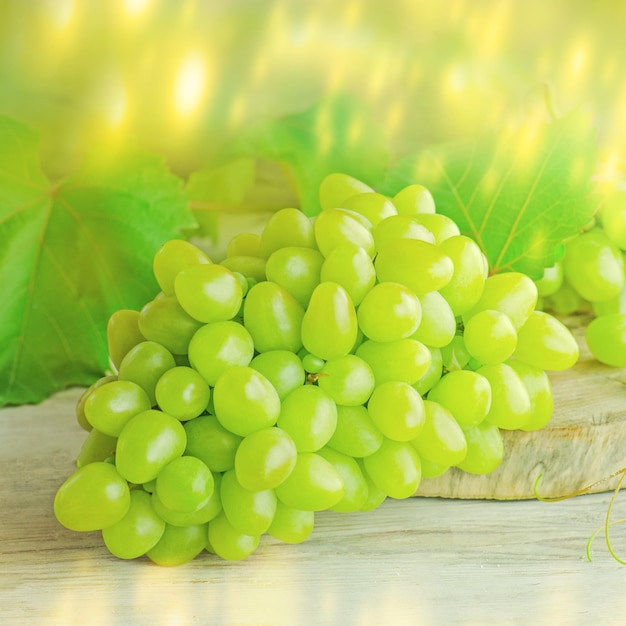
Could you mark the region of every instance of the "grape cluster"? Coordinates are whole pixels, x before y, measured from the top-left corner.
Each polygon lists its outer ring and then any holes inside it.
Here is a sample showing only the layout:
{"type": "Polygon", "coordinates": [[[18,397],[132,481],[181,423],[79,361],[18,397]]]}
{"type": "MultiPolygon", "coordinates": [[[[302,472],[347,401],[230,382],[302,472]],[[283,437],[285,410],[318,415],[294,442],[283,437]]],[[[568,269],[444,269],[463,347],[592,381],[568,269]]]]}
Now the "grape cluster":
{"type": "Polygon", "coordinates": [[[578,345],[566,327],[547,313],[535,309],[538,293],[534,281],[520,273],[489,275],[487,260],[474,240],[461,235],[454,221],[436,212],[431,194],[421,185],[410,185],[390,199],[345,174],[331,174],[320,184],[321,214],[311,219],[292,207],[276,211],[261,234],[239,234],[229,241],[227,259],[215,264],[198,248],[184,240],[167,241],[154,256],[154,273],[162,291],[139,311],[121,310],[113,314],[108,325],[109,352],[113,375],[102,378],[84,393],[77,406],[78,422],[89,432],[77,460],[78,469],[57,491],[54,507],[59,522],[76,531],[100,530],[109,552],[125,560],[143,555],[161,565],[179,565],[205,550],[236,561],[253,553],[264,533],[288,543],[302,542],[311,534],[317,511],[357,512],[371,510],[389,498],[404,499],[416,493],[422,477],[440,476],[452,466],[471,473],[491,473],[504,456],[501,429],[539,429],[549,421],[554,406],[547,371],[568,368],[578,359],[578,345]]]}
{"type": "Polygon", "coordinates": [[[590,314],[593,318],[586,328],[586,340],[590,351],[597,360],[605,364],[616,367],[626,367],[626,192],[616,192],[605,202],[592,222],[585,231],[565,242],[565,251],[562,259],[553,266],[545,270],[542,278],[536,281],[542,309],[564,316],[580,313],[590,314]]]}

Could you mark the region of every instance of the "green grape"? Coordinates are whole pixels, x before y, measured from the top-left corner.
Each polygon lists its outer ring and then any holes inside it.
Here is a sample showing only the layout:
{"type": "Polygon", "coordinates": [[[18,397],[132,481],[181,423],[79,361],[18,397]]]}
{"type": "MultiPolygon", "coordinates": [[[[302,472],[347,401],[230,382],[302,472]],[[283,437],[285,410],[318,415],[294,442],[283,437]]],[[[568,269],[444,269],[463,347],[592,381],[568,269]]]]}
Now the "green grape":
{"type": "Polygon", "coordinates": [[[247,366],[254,356],[254,343],[250,334],[243,325],[230,321],[224,321],[204,325],[193,336],[189,344],[189,360],[192,367],[197,370],[204,379],[210,386],[214,386],[219,376],[231,366],[247,366]]]}
{"type": "Polygon", "coordinates": [[[306,372],[313,374],[318,374],[323,369],[325,362],[324,360],[318,357],[307,352],[304,349],[300,352],[305,352],[302,355],[302,364],[306,372]]]}
{"type": "Polygon", "coordinates": [[[124,427],[118,439],[116,451],[116,466],[120,474],[131,483],[142,484],[153,480],[166,465],[176,458],[182,455],[186,444],[186,435],[184,427],[177,419],[158,410],[147,410],[136,415],[124,427]]]}
{"type": "Polygon", "coordinates": [[[423,224],[419,223],[415,216],[407,215],[393,215],[381,221],[374,227],[372,232],[374,239],[375,245],[378,250],[400,239],[415,239],[424,241],[433,244],[435,243],[435,237],[423,224]]]}
{"type": "Polygon", "coordinates": [[[593,312],[596,317],[620,313],[621,314],[626,314],[626,284],[625,286],[617,297],[606,301],[592,303],[592,308],[593,312]]]}
{"type": "Polygon", "coordinates": [[[188,315],[201,322],[206,323],[230,320],[235,316],[241,307],[243,295],[241,285],[233,271],[219,264],[189,266],[183,269],[177,274],[175,281],[175,295],[180,305],[188,315]]]}
{"type": "Polygon", "coordinates": [[[220,265],[228,269],[233,272],[239,273],[248,279],[252,279],[258,282],[266,281],[266,260],[255,256],[230,256],[220,262],[220,265]]]}
{"type": "Polygon", "coordinates": [[[480,362],[486,364],[497,364],[505,361],[512,355],[518,344],[518,335],[508,315],[499,311],[486,309],[479,311],[467,319],[464,328],[464,344],[469,354],[480,362]]]}
{"type": "Polygon", "coordinates": [[[317,453],[331,463],[341,477],[344,485],[344,494],[342,499],[329,509],[338,512],[352,512],[359,511],[367,501],[369,493],[368,485],[364,477],[361,469],[355,459],[349,456],[332,449],[326,447],[319,450],[317,453]]]}
{"type": "Polygon", "coordinates": [[[260,235],[256,233],[238,233],[231,238],[227,245],[227,257],[244,256],[257,257],[260,253],[260,235]]]}
{"type": "Polygon", "coordinates": [[[466,368],[472,358],[465,345],[465,341],[463,335],[456,335],[449,344],[441,348],[442,365],[445,370],[450,371],[458,370],[466,368]]]}
{"type": "Polygon", "coordinates": [[[306,540],[312,534],[314,527],[314,512],[301,510],[290,507],[278,500],[274,517],[270,526],[267,531],[269,535],[283,542],[291,544],[297,544],[306,540]]]}
{"type": "Polygon", "coordinates": [[[373,510],[385,501],[387,497],[386,493],[377,486],[369,475],[366,469],[363,459],[355,459],[359,465],[368,488],[368,496],[360,511],[365,512],[373,510]]]}
{"type": "Polygon", "coordinates": [[[202,415],[185,423],[184,427],[186,434],[186,446],[184,454],[196,457],[203,461],[213,473],[226,471],[234,467],[235,457],[238,448],[243,438],[233,433],[222,426],[215,415],[202,415]]]}
{"type": "Polygon", "coordinates": [[[358,215],[343,209],[335,208],[323,211],[316,218],[313,226],[317,245],[320,251],[325,258],[339,245],[350,243],[363,248],[371,259],[375,253],[374,240],[370,229],[354,215],[358,215]]]}
{"type": "Polygon", "coordinates": [[[173,567],[183,564],[192,560],[204,550],[206,544],[207,524],[203,524],[181,527],[166,523],[162,536],[152,549],[147,552],[146,556],[157,565],[173,567]]]}
{"type": "Polygon", "coordinates": [[[376,274],[373,262],[368,254],[363,248],[352,243],[345,243],[334,248],[323,262],[320,273],[320,282],[333,282],[342,286],[347,292],[354,305],[358,306],[363,298],[374,285],[376,281],[376,274]]]}
{"type": "Polygon", "coordinates": [[[281,401],[290,393],[297,388],[304,384],[306,375],[303,363],[297,355],[292,352],[285,350],[275,350],[262,353],[253,358],[249,366],[258,371],[265,376],[276,390],[281,401]]]}
{"type": "Polygon", "coordinates": [[[443,360],[442,351],[438,348],[431,348],[429,351],[431,356],[429,364],[425,372],[412,386],[423,396],[441,379],[443,372],[443,360]]]}
{"type": "Polygon", "coordinates": [[[158,515],[153,508],[150,495],[143,490],[132,490],[130,494],[130,506],[125,516],[117,523],[102,530],[102,535],[104,542],[111,554],[122,559],[132,559],[140,557],[153,548],[161,538],[165,529],[165,523],[158,515]]]}
{"type": "Polygon", "coordinates": [[[365,406],[349,406],[337,405],[337,424],[334,432],[326,446],[351,457],[365,457],[375,452],[382,444],[384,437],[382,433],[371,418],[365,406]]]}
{"type": "Polygon", "coordinates": [[[567,316],[583,310],[588,307],[588,304],[572,286],[564,279],[563,283],[553,295],[549,296],[544,299],[544,308],[548,309],[561,316],[567,316]]]}
{"type": "Polygon", "coordinates": [[[366,471],[378,489],[387,496],[396,499],[405,499],[415,494],[421,481],[421,463],[417,451],[409,442],[400,442],[385,438],[381,446],[377,451],[362,460],[366,471]]]}
{"type": "Polygon", "coordinates": [[[272,253],[281,248],[291,246],[309,248],[316,248],[313,226],[309,218],[301,210],[294,208],[284,208],[273,213],[261,234],[258,253],[261,258],[268,259],[272,253]]]}
{"type": "Polygon", "coordinates": [[[421,295],[419,299],[422,314],[420,323],[418,327],[411,337],[431,347],[438,347],[440,348],[449,344],[455,336],[457,325],[454,313],[445,298],[438,292],[434,291],[421,295]]]}
{"type": "Polygon", "coordinates": [[[319,188],[319,196],[321,208],[325,210],[341,207],[346,200],[352,196],[360,193],[375,192],[372,188],[358,179],[342,173],[330,173],[321,182],[319,188]]]}
{"type": "Polygon", "coordinates": [[[379,429],[386,437],[395,441],[405,442],[414,439],[421,431],[424,425],[425,416],[424,411],[424,402],[418,392],[407,383],[396,381],[390,381],[381,384],[375,388],[368,403],[368,412],[373,421],[379,429]]]}
{"type": "Polygon", "coordinates": [[[626,281],[624,260],[618,248],[601,228],[596,227],[569,240],[566,244],[566,251],[562,261],[564,276],[577,293],[586,300],[592,302],[609,300],[619,295],[626,281]]]}
{"type": "Polygon", "coordinates": [[[433,197],[429,190],[423,186],[418,184],[412,184],[401,189],[393,198],[394,204],[399,214],[407,215],[428,214],[435,213],[436,209],[433,197]]]}
{"type": "Polygon", "coordinates": [[[131,418],[143,411],[150,409],[152,405],[148,396],[142,387],[135,383],[127,380],[117,380],[93,389],[85,401],[84,406],[85,416],[90,424],[101,433],[114,437],[118,437],[123,428],[131,418]]]}
{"type": "Polygon", "coordinates": [[[599,317],[591,321],[587,327],[585,335],[588,346],[593,356],[599,361],[607,365],[618,367],[622,367],[626,366],[626,314],[619,313],[599,317]]]}
{"type": "Polygon", "coordinates": [[[141,334],[138,323],[139,317],[139,312],[132,310],[122,309],[113,313],[108,320],[107,329],[107,338],[109,358],[115,370],[118,370],[123,359],[130,350],[139,343],[144,341],[145,337],[141,334]]]}
{"type": "Polygon", "coordinates": [[[539,296],[544,298],[554,295],[559,290],[563,283],[564,277],[563,269],[561,263],[557,262],[552,266],[544,268],[541,278],[535,280],[539,296]]]}
{"type": "Polygon", "coordinates": [[[277,392],[268,380],[259,372],[248,366],[231,366],[218,379],[213,390],[213,399],[215,414],[221,425],[228,430],[243,437],[257,430],[271,426],[275,424],[281,410],[281,403],[277,392]]]}
{"type": "Polygon", "coordinates": [[[520,428],[521,430],[530,431],[541,429],[548,423],[553,413],[554,403],[550,379],[544,370],[521,362],[516,360],[512,360],[507,363],[519,376],[527,391],[529,396],[531,407],[531,416],[520,428]]]}
{"type": "Polygon", "coordinates": [[[273,252],[267,261],[266,268],[267,280],[277,284],[283,288],[293,296],[303,308],[307,308],[312,292],[320,281],[320,273],[324,258],[319,251],[311,248],[291,247],[282,248],[273,252]]]}
{"type": "Polygon", "coordinates": [[[153,494],[156,488],[156,478],[141,485],[144,491],[148,493],[153,494]]]}
{"type": "MultiPolygon", "coordinates": [[[[161,344],[174,355],[182,355],[187,353],[190,339],[202,324],[186,313],[174,297],[161,296],[156,298],[144,306],[139,314],[138,323],[141,332],[145,339],[161,344]]],[[[209,266],[196,266],[200,267],[211,267],[209,266]]]]}
{"type": "Polygon", "coordinates": [[[470,427],[464,430],[464,434],[467,445],[467,452],[465,458],[456,466],[463,471],[472,474],[487,474],[492,472],[501,464],[504,454],[504,446],[502,436],[499,429],[496,425],[485,421],[475,426],[470,427]]]}
{"type": "Polygon", "coordinates": [[[155,395],[157,403],[160,409],[182,421],[186,421],[197,417],[205,411],[210,399],[210,389],[206,382],[195,369],[185,366],[176,366],[163,374],[157,382],[155,389],[155,395]]]}
{"type": "Polygon", "coordinates": [[[435,243],[439,244],[452,237],[460,236],[460,230],[456,223],[450,218],[442,214],[430,213],[416,215],[418,222],[424,225],[433,235],[435,239],[435,243]]]}
{"type": "Polygon", "coordinates": [[[477,425],[483,421],[488,413],[491,405],[492,391],[488,380],[479,373],[466,370],[456,370],[446,374],[432,387],[428,394],[428,399],[438,403],[450,411],[460,426],[464,428],[477,425]]]}
{"type": "Polygon", "coordinates": [[[390,381],[401,381],[413,385],[426,374],[431,364],[431,352],[423,343],[411,338],[406,338],[388,342],[365,341],[357,348],[356,355],[368,363],[373,373],[376,386],[390,381]]]}
{"type": "Polygon", "coordinates": [[[321,370],[317,381],[319,387],[325,391],[337,404],[348,405],[360,405],[366,403],[375,387],[375,379],[372,370],[366,361],[352,354],[327,360],[321,370]]]}
{"type": "Polygon", "coordinates": [[[310,511],[319,511],[333,507],[341,501],[344,495],[344,486],[341,476],[332,464],[317,453],[299,453],[293,470],[284,482],[275,488],[276,494],[281,502],[293,508],[310,511]]]}
{"type": "Polygon", "coordinates": [[[167,296],[174,296],[175,292],[174,284],[177,274],[186,267],[203,264],[212,264],[211,259],[202,251],[197,247],[187,241],[174,239],[169,241],[162,245],[156,253],[153,259],[153,269],[155,277],[163,293],[167,296]]]}
{"type": "Polygon", "coordinates": [[[404,285],[415,292],[419,296],[432,291],[437,291],[444,287],[452,279],[454,268],[453,261],[436,246],[427,242],[415,239],[399,239],[388,244],[379,250],[375,263],[378,279],[382,282],[397,282],[404,285]]]}
{"type": "Polygon", "coordinates": [[[221,485],[221,498],[223,510],[229,522],[237,531],[249,535],[261,535],[267,531],[273,519],[276,508],[277,497],[273,490],[251,491],[241,486],[237,479],[235,470],[229,470],[223,474],[221,485]]]}
{"type": "Polygon", "coordinates": [[[92,429],[85,439],[82,445],[76,461],[77,468],[80,468],[90,463],[104,461],[115,453],[117,438],[102,433],[96,429],[92,429]]]}
{"type": "Polygon", "coordinates": [[[564,324],[549,314],[541,311],[534,311],[525,323],[518,331],[518,337],[517,346],[513,354],[515,359],[545,370],[560,370],[569,369],[577,362],[579,355],[579,347],[574,337],[564,324]]]}
{"type": "Polygon", "coordinates": [[[468,237],[460,235],[450,237],[441,242],[439,249],[452,260],[454,267],[454,273],[449,283],[440,289],[440,293],[446,300],[450,306],[455,316],[462,316],[475,306],[481,297],[485,282],[484,257],[478,245],[468,237]]]}
{"type": "Polygon", "coordinates": [[[328,393],[318,386],[310,385],[305,385],[296,389],[283,400],[277,423],[278,427],[287,432],[293,440],[299,452],[314,452],[324,446],[330,439],[335,429],[337,421],[337,411],[335,403],[328,393]]]}
{"type": "Polygon", "coordinates": [[[371,289],[364,297],[357,311],[358,324],[365,336],[372,340],[381,342],[397,340],[411,336],[419,326],[422,316],[420,301],[410,289],[401,284],[393,282],[380,282],[371,289]]]}
{"type": "Polygon", "coordinates": [[[297,459],[297,448],[291,436],[281,428],[271,427],[256,431],[245,437],[237,449],[234,462],[234,467],[238,482],[246,489],[253,491],[261,491],[273,489],[286,480],[293,470],[297,459]]]}
{"type": "Polygon", "coordinates": [[[246,297],[243,312],[245,326],[253,340],[255,349],[259,352],[278,350],[286,350],[296,353],[302,346],[300,331],[304,314],[304,309],[292,295],[284,288],[273,282],[266,281],[255,284],[249,291],[246,297]]]}
{"type": "Polygon", "coordinates": [[[379,193],[368,191],[369,192],[358,193],[348,198],[342,202],[341,207],[358,213],[366,217],[373,227],[389,216],[397,215],[396,209],[392,201],[387,197],[379,193]]]}
{"type": "Polygon", "coordinates": [[[163,467],[156,478],[156,494],[165,507],[175,512],[190,513],[197,511],[206,505],[211,497],[214,489],[214,479],[210,470],[204,462],[194,456],[179,456],[163,467]]]}
{"type": "Polygon", "coordinates": [[[622,250],[626,250],[626,203],[623,190],[609,199],[602,208],[600,215],[602,221],[603,231],[613,244],[622,250]]]}
{"type": "Polygon", "coordinates": [[[480,298],[474,307],[463,315],[463,321],[470,319],[475,313],[485,310],[496,310],[507,315],[516,329],[521,327],[534,309],[538,298],[537,288],[532,280],[526,275],[516,272],[508,272],[489,276],[485,281],[483,290],[480,298]]]}
{"type": "Polygon", "coordinates": [[[259,536],[248,535],[236,530],[228,520],[224,512],[222,512],[208,524],[208,541],[213,552],[225,560],[235,561],[244,559],[251,555],[257,548],[260,540],[259,536]]]}
{"type": "Polygon", "coordinates": [[[222,510],[220,491],[221,483],[221,474],[214,475],[214,490],[208,502],[202,507],[196,511],[189,513],[183,513],[169,509],[163,505],[155,491],[152,495],[151,498],[152,505],[156,513],[168,524],[175,526],[195,526],[205,524],[215,518],[222,510]]]}
{"type": "Polygon", "coordinates": [[[476,371],[488,379],[492,392],[492,401],[486,420],[500,428],[510,430],[522,428],[531,417],[531,405],[529,395],[519,375],[507,364],[502,363],[493,365],[485,365],[476,371]]]}
{"type": "Polygon", "coordinates": [[[421,459],[426,459],[432,463],[442,466],[458,465],[464,458],[467,452],[467,444],[463,431],[452,414],[445,406],[430,400],[425,400],[424,405],[425,422],[419,435],[410,442],[417,451],[421,459]]]}
{"type": "Polygon", "coordinates": [[[358,328],[357,315],[353,304],[346,290],[337,283],[329,282],[323,282],[316,287],[313,293],[308,307],[302,319],[301,332],[302,342],[307,351],[325,360],[346,355],[351,351],[356,341],[358,328]]]}
{"type": "Polygon", "coordinates": [[[449,466],[445,465],[441,465],[434,463],[423,457],[420,457],[421,462],[422,476],[424,478],[432,478],[440,476],[444,474],[449,470],[449,466]]]}
{"type": "Polygon", "coordinates": [[[92,462],[76,470],[57,490],[54,501],[54,512],[57,519],[63,526],[71,530],[84,532],[104,529],[117,523],[126,515],[130,506],[130,492],[127,482],[118,472],[114,465],[103,462],[92,462]]]}
{"type": "Polygon", "coordinates": [[[129,381],[139,385],[145,392],[149,399],[150,406],[154,406],[156,402],[155,390],[157,381],[168,370],[176,366],[173,355],[162,345],[152,341],[144,341],[132,348],[121,362],[118,374],[118,382],[129,381]]]}
{"type": "Polygon", "coordinates": [[[118,380],[116,375],[108,375],[100,378],[87,388],[84,390],[79,399],[76,406],[76,415],[77,423],[85,430],[89,432],[94,428],[87,419],[84,410],[84,408],[86,401],[94,390],[110,382],[118,380]]]}

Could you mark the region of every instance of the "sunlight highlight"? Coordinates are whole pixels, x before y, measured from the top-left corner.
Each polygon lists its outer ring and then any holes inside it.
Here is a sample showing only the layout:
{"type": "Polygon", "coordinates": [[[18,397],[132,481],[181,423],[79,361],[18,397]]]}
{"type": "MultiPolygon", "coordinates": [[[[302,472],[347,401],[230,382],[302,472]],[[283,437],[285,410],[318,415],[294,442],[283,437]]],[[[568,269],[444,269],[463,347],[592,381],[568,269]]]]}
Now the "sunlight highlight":
{"type": "Polygon", "coordinates": [[[187,117],[200,107],[206,89],[207,75],[207,68],[205,60],[201,54],[194,52],[186,56],[180,66],[176,76],[174,92],[174,103],[176,112],[183,117],[187,117]]]}
{"type": "Polygon", "coordinates": [[[150,3],[150,0],[123,0],[123,9],[127,16],[134,18],[139,16],[146,11],[150,3]]]}

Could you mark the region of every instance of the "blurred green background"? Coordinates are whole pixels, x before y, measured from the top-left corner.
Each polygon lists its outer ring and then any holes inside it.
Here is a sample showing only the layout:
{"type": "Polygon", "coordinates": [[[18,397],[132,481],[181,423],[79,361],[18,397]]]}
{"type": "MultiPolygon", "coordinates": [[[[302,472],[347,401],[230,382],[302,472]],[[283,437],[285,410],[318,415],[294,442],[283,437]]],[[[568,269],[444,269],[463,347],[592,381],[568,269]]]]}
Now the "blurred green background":
{"type": "Polygon", "coordinates": [[[229,139],[252,123],[303,110],[333,91],[351,94],[367,105],[384,131],[393,158],[430,144],[495,129],[529,115],[548,116],[544,95],[549,84],[556,110],[566,111],[578,106],[588,110],[596,125],[607,171],[619,169],[626,142],[626,66],[623,62],[626,3],[616,0],[429,0],[345,1],[315,0],[0,0],[0,113],[25,121],[41,132],[44,169],[52,178],[71,171],[95,145],[100,151],[129,140],[165,155],[172,168],[183,176],[209,162],[229,139]]]}

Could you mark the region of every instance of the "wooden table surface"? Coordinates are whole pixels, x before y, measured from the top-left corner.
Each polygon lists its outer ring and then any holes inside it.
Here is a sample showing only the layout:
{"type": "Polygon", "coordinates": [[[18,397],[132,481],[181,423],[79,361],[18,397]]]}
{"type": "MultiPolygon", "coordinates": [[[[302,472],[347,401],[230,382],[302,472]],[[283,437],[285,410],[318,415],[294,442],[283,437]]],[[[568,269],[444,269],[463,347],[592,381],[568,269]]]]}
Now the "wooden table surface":
{"type": "MultiPolygon", "coordinates": [[[[265,538],[256,554],[243,562],[225,562],[205,553],[185,566],[161,568],[146,560],[121,561],[108,554],[98,533],[75,533],[62,528],[53,517],[52,506],[55,491],[74,468],[74,458],[85,435],[75,422],[74,409],[80,390],[67,390],[38,405],[0,410],[0,624],[93,625],[134,624],[181,626],[190,624],[241,625],[411,625],[415,624],[528,625],[624,624],[626,604],[626,567],[611,559],[601,536],[594,542],[591,563],[585,557],[586,540],[603,521],[610,496],[609,492],[582,496],[558,503],[413,498],[403,501],[387,501],[378,510],[361,514],[319,513],[312,537],[295,547],[265,538]]],[[[616,550],[626,557],[626,530],[616,526],[612,536],[616,550]]],[[[626,504],[617,501],[614,518],[626,517],[626,504]]]]}

